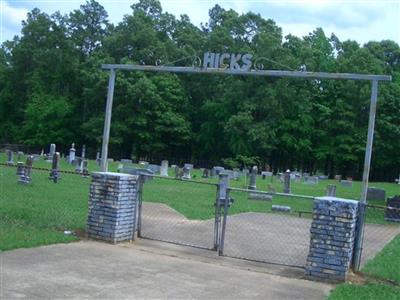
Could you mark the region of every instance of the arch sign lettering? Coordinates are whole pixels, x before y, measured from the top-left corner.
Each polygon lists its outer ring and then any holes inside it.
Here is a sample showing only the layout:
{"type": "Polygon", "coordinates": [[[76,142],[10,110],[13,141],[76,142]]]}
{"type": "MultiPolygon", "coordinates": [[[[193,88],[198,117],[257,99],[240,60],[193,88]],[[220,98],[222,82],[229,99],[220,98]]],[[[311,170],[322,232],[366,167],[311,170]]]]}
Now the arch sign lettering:
{"type": "Polygon", "coordinates": [[[248,54],[222,53],[223,54],[218,53],[206,52],[203,59],[203,68],[207,68],[224,69],[236,70],[249,71],[251,68],[253,55],[248,54]]]}

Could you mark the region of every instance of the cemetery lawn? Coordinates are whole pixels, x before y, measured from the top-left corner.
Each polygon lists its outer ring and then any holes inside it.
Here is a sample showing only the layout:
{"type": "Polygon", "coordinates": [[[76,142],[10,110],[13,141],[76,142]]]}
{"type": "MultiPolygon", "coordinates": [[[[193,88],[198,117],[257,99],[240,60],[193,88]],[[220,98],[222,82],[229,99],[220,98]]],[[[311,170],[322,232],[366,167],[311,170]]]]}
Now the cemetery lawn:
{"type": "MultiPolygon", "coordinates": [[[[32,170],[32,183],[28,185],[17,184],[16,167],[0,166],[0,250],[5,250],[22,247],[29,247],[59,242],[67,242],[78,239],[73,236],[64,235],[64,230],[69,230],[81,232],[85,229],[90,180],[74,174],[61,174],[61,181],[56,184],[48,179],[49,173],[43,170],[32,170]]],[[[216,185],[204,185],[182,181],[169,180],[157,178],[144,184],[143,201],[165,203],[190,219],[206,220],[214,217],[214,203],[216,195],[216,185]]],[[[286,205],[291,207],[293,216],[298,218],[298,211],[312,212],[312,199],[305,199],[274,196],[272,201],[266,201],[248,200],[247,193],[232,191],[230,196],[235,199],[228,214],[235,214],[243,212],[270,212],[272,204],[286,205]]],[[[310,185],[302,183],[292,183],[292,193],[314,196],[324,196],[326,185],[331,184],[336,184],[338,197],[358,199],[361,189],[361,182],[355,182],[352,188],[342,187],[336,180],[322,180],[316,185],[310,185]]],[[[260,176],[257,180],[257,188],[266,191],[269,184],[273,186],[277,192],[282,192],[282,184],[276,178],[264,180],[260,176]]],[[[369,185],[384,188],[388,197],[400,193],[400,185],[388,183],[373,183],[369,185]]],[[[217,183],[217,179],[202,179],[200,170],[193,170],[192,174],[195,180],[217,183]]],[[[245,188],[247,184],[243,178],[238,181],[231,180],[230,185],[234,187],[245,188]]],[[[42,160],[34,161],[34,167],[45,168],[50,168],[51,164],[42,160]]],[[[367,222],[383,223],[383,214],[379,216],[368,216],[367,222]]],[[[62,158],[60,166],[61,170],[74,171],[73,167],[69,165],[62,158]]],[[[97,171],[99,166],[93,161],[89,161],[89,171],[97,171]]],[[[110,171],[116,171],[119,163],[111,163],[109,167],[110,171]]],[[[0,156],[1,163],[7,161],[3,152],[0,156]]],[[[386,205],[382,202],[372,201],[373,204],[386,205]]],[[[311,217],[311,214],[303,214],[303,217],[311,217]]],[[[169,174],[173,175],[173,170],[169,168],[169,174]]]]}
{"type": "Polygon", "coordinates": [[[328,300],[351,299],[361,299],[365,300],[374,299],[400,299],[400,236],[397,236],[373,259],[369,261],[363,269],[362,272],[367,275],[365,284],[359,285],[347,283],[338,285],[329,296],[328,300]]]}

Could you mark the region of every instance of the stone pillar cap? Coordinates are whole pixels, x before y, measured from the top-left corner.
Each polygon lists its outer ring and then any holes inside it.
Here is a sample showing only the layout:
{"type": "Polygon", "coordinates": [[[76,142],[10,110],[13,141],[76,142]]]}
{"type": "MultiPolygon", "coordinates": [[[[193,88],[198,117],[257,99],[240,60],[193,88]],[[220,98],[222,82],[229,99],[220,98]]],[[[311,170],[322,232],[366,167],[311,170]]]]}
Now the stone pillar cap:
{"type": "Polygon", "coordinates": [[[320,197],[315,197],[315,200],[328,201],[344,202],[349,203],[358,204],[359,202],[360,201],[350,199],[340,198],[329,196],[324,196],[320,197]]]}

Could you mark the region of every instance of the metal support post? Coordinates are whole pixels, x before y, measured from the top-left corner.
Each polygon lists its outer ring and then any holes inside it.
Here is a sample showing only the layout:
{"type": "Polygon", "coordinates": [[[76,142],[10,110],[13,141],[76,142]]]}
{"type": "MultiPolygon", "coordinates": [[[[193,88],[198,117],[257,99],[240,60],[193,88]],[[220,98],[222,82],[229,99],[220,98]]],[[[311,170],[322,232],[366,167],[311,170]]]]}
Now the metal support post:
{"type": "Polygon", "coordinates": [[[229,193],[228,189],[229,185],[229,179],[228,174],[220,174],[219,177],[219,188],[218,201],[217,205],[219,206],[220,212],[220,216],[221,214],[221,209],[223,206],[224,210],[224,216],[222,222],[222,226],[218,244],[218,253],[219,255],[223,255],[224,242],[225,236],[226,222],[229,203],[230,199],[229,198],[229,193]]]}
{"type": "Polygon", "coordinates": [[[354,252],[353,261],[353,269],[357,272],[360,268],[361,256],[363,247],[364,227],[365,222],[366,202],[370,169],[372,151],[374,131],[376,111],[378,90],[378,80],[372,80],[370,108],[368,128],[368,132],[366,148],[362,184],[362,190],[360,200],[359,213],[357,221],[356,236],[354,252]]]}
{"type": "Polygon", "coordinates": [[[102,147],[101,158],[101,171],[103,172],[107,172],[108,168],[107,157],[108,159],[108,149],[110,130],[112,110],[113,99],[116,73],[115,69],[111,68],[110,71],[109,83],[108,90],[106,108],[104,124],[103,135],[102,147]]]}
{"type": "Polygon", "coordinates": [[[137,200],[138,205],[137,222],[137,235],[139,238],[143,235],[141,235],[142,223],[142,195],[143,191],[144,175],[139,175],[138,182],[138,191],[137,189],[138,197],[138,202],[137,200]]]}

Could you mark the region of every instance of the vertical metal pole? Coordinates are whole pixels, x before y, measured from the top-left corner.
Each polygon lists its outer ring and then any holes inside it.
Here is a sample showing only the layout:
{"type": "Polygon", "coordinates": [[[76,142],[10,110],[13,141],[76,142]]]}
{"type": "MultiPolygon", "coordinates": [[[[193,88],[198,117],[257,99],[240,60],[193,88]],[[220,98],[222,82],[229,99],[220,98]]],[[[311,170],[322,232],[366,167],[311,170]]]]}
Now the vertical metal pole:
{"type": "Polygon", "coordinates": [[[373,141],[375,121],[377,101],[378,89],[378,80],[372,80],[370,108],[367,140],[365,156],[364,165],[362,184],[362,190],[360,200],[359,211],[359,215],[357,221],[357,228],[353,264],[354,271],[358,271],[360,268],[361,257],[363,245],[364,229],[365,220],[366,202],[371,161],[373,141]]]}
{"type": "Polygon", "coordinates": [[[226,220],[226,216],[228,208],[229,200],[229,191],[228,193],[229,179],[228,174],[220,174],[219,177],[219,186],[218,201],[219,211],[221,216],[221,212],[222,204],[224,207],[224,216],[221,230],[218,242],[218,251],[219,255],[223,255],[224,240],[225,236],[226,220]]]}
{"type": "Polygon", "coordinates": [[[110,73],[108,90],[106,107],[104,124],[103,135],[102,147],[101,158],[101,171],[103,172],[107,172],[108,168],[107,157],[108,159],[108,149],[110,129],[111,122],[112,108],[114,91],[115,79],[116,76],[115,69],[110,69],[110,73]]]}
{"type": "Polygon", "coordinates": [[[143,175],[139,175],[138,182],[138,216],[137,235],[138,237],[142,237],[141,233],[142,229],[142,195],[143,189],[144,177],[143,175]]]}
{"type": "Polygon", "coordinates": [[[218,250],[219,242],[219,233],[220,215],[219,194],[220,187],[218,184],[217,188],[215,204],[215,213],[214,232],[214,248],[212,248],[216,251],[218,250]]]}

